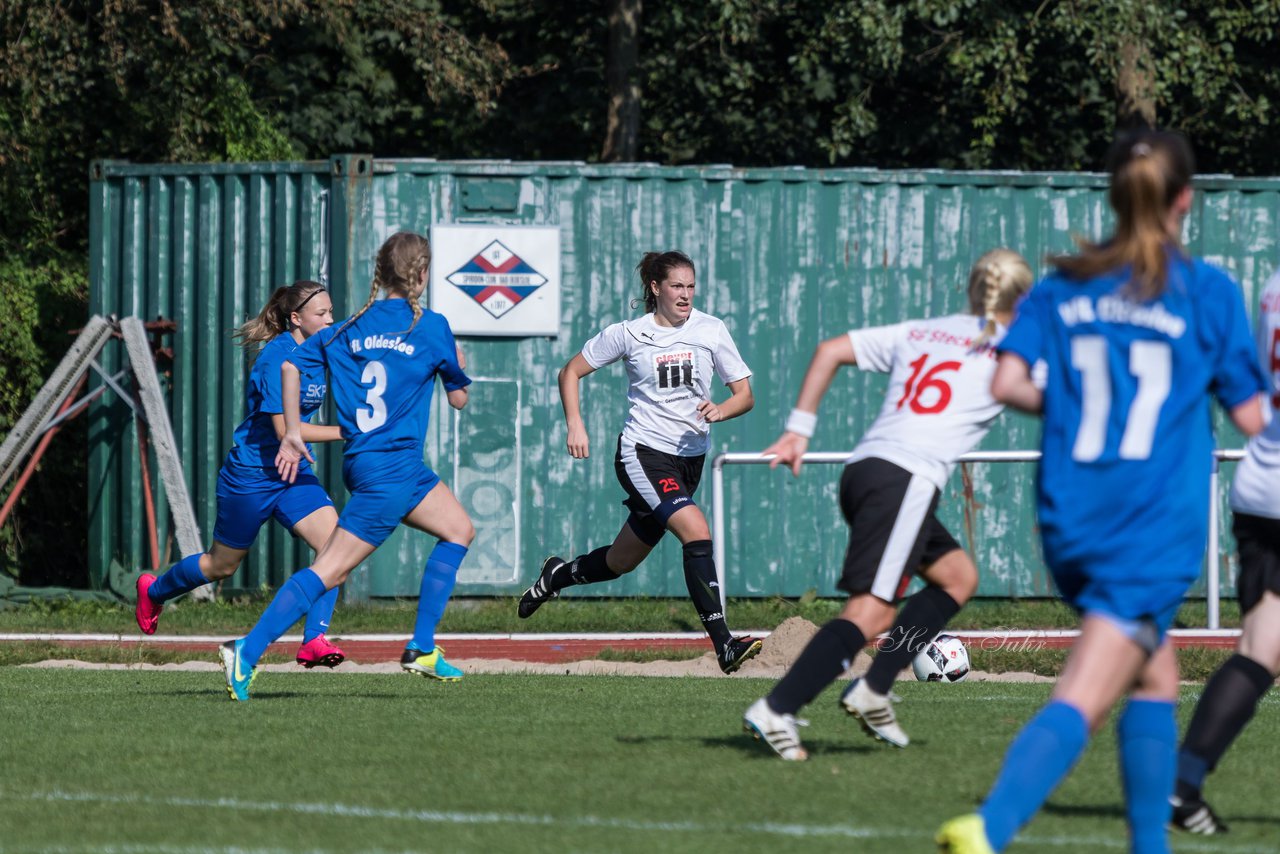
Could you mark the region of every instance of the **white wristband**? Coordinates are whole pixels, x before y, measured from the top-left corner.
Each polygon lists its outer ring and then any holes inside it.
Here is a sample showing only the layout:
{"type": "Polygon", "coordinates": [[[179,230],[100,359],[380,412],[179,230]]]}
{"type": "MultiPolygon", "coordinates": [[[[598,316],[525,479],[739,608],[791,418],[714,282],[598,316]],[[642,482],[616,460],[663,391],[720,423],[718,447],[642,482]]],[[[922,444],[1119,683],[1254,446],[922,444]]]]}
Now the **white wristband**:
{"type": "Polygon", "coordinates": [[[793,408],[787,419],[785,427],[785,432],[791,432],[806,438],[811,438],[815,431],[817,420],[816,414],[793,408]]]}

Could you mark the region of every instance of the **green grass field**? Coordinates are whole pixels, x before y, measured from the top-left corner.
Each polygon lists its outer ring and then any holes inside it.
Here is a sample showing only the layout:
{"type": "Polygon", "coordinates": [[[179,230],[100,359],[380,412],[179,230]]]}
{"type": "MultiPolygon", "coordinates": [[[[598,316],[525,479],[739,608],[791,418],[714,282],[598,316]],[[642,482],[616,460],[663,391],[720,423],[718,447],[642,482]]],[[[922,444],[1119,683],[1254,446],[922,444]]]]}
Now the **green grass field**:
{"type": "MultiPolygon", "coordinates": [[[[403,676],[264,673],[248,705],[228,702],[216,672],[67,671],[4,667],[0,677],[0,851],[340,852],[397,851],[628,852],[931,851],[931,833],[945,817],[971,810],[991,782],[1009,739],[1049,694],[1046,685],[979,683],[951,685],[900,683],[900,716],[914,743],[898,752],[870,741],[836,708],[834,687],[806,711],[813,724],[800,732],[814,757],[807,763],[784,763],[740,732],[740,714],[772,684],[763,680],[474,675],[449,686],[403,676]]],[[[1176,852],[1274,852],[1280,817],[1272,785],[1280,756],[1280,701],[1272,696],[1213,778],[1207,793],[1233,829],[1225,838],[1174,837],[1176,852]]],[[[1109,727],[1011,851],[1093,852],[1126,850],[1114,744],[1109,727]]],[[[1188,689],[1180,706],[1183,726],[1199,689],[1188,689]]]]}

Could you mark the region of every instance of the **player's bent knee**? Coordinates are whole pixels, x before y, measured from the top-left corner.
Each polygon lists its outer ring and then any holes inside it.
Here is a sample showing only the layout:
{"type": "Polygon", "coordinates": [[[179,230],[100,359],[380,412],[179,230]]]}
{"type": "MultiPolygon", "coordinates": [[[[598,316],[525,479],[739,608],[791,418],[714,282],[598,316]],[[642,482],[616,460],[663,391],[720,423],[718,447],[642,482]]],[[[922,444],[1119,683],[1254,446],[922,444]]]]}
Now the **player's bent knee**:
{"type": "Polygon", "coordinates": [[[868,593],[852,596],[841,611],[840,618],[856,625],[866,638],[873,638],[885,632],[892,626],[896,611],[893,605],[868,593]]]}
{"type": "Polygon", "coordinates": [[[221,581],[233,575],[239,566],[239,561],[233,563],[211,562],[207,569],[202,567],[202,572],[210,582],[221,581]]]}
{"type": "Polygon", "coordinates": [[[454,542],[469,548],[475,538],[476,531],[473,525],[468,518],[465,526],[460,526],[453,536],[449,537],[449,541],[454,542]]]}

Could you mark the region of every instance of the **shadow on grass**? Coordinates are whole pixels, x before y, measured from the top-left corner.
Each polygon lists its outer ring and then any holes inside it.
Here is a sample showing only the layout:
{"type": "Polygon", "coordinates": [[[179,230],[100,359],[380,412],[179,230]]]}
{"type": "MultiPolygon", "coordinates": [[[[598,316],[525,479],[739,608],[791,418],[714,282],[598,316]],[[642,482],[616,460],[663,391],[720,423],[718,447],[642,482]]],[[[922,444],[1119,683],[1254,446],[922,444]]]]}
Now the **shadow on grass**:
{"type": "MultiPolygon", "coordinates": [[[[670,734],[647,736],[624,735],[614,737],[619,744],[643,745],[686,742],[709,748],[734,748],[758,758],[780,761],[764,742],[743,734],[708,737],[686,736],[670,734]]],[[[804,745],[811,758],[842,755],[862,755],[886,748],[872,744],[852,744],[845,742],[805,739],[804,745]]]]}
{"type": "Polygon", "coordinates": [[[1118,801],[1114,803],[1098,804],[1063,804],[1050,802],[1045,804],[1042,811],[1049,814],[1061,817],[1100,817],[1125,819],[1125,811],[1123,803],[1118,801]]]}

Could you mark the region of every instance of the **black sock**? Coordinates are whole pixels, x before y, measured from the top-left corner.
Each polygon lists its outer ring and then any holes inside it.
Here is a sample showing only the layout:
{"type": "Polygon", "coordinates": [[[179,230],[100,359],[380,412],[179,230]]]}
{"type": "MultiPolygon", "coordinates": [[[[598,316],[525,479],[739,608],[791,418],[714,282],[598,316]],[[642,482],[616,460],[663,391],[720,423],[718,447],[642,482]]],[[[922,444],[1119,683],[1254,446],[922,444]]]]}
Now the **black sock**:
{"type": "Polygon", "coordinates": [[[1196,707],[1181,748],[1181,753],[1190,754],[1198,761],[1187,762],[1180,758],[1180,770],[1176,793],[1182,799],[1197,798],[1204,775],[1213,770],[1221,758],[1255,713],[1257,703],[1273,683],[1272,674],[1258,662],[1236,653],[1211,676],[1196,707]]]}
{"type": "Polygon", "coordinates": [[[866,685],[877,694],[887,694],[901,670],[909,666],[915,657],[945,626],[961,607],[952,597],[940,588],[930,585],[922,589],[909,598],[899,614],[897,620],[879,650],[865,677],[866,685]]]}
{"type": "Polygon", "coordinates": [[[720,590],[715,567],[711,540],[699,540],[684,544],[683,549],[684,574],[689,595],[712,642],[718,653],[731,639],[721,603],[720,590]]]}
{"type": "Polygon", "coordinates": [[[586,554],[580,555],[569,562],[558,567],[552,575],[551,586],[556,591],[572,586],[596,583],[614,580],[621,576],[609,569],[605,558],[611,546],[602,546],[586,554]]]}
{"type": "Polygon", "coordinates": [[[853,659],[866,643],[864,635],[857,626],[846,620],[838,618],[830,621],[820,628],[788,671],[767,697],[768,705],[778,714],[794,714],[802,707],[810,702],[849,667],[853,659]]]}

